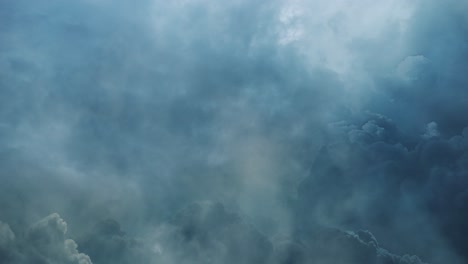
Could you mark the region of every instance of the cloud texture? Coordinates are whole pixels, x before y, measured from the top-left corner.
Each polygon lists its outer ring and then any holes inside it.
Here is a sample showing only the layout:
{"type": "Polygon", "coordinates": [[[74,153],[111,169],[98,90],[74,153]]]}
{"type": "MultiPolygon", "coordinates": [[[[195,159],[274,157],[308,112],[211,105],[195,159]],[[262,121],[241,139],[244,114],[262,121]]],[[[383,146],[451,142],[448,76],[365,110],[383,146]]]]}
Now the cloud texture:
{"type": "Polygon", "coordinates": [[[0,0],[0,263],[341,263],[397,264],[434,263],[467,263],[468,259],[468,210],[468,78],[466,74],[468,51],[468,4],[463,1],[347,1],[293,0],[251,1],[179,0],[175,1],[81,0],[0,0]]]}
{"type": "Polygon", "coordinates": [[[23,236],[17,237],[15,235],[7,224],[0,222],[0,256],[3,263],[35,263],[52,264],[56,263],[75,264],[92,264],[90,258],[85,254],[78,252],[77,245],[73,239],[65,239],[65,235],[67,231],[67,224],[58,214],[54,213],[35,223],[27,229],[23,236]]]}

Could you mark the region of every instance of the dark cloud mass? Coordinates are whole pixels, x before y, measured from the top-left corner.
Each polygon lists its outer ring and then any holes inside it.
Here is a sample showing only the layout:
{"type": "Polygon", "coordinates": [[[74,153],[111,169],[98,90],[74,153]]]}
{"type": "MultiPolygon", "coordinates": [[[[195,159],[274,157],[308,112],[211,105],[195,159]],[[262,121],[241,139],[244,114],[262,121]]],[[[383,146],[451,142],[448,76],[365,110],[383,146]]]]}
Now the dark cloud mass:
{"type": "Polygon", "coordinates": [[[140,1],[116,0],[0,0],[0,264],[33,263],[56,264],[159,263],[263,263],[282,264],[305,263],[338,264],[468,264],[468,74],[468,2],[453,0],[328,1],[316,0],[251,0],[218,1],[212,0],[140,1]]]}

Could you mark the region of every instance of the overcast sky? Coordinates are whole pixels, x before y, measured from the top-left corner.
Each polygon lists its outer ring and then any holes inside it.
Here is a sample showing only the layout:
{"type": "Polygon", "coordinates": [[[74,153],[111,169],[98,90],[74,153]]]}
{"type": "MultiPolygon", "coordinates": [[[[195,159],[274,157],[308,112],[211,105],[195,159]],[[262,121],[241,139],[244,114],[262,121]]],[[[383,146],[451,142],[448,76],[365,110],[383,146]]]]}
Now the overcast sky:
{"type": "Polygon", "coordinates": [[[78,264],[137,263],[289,264],[298,263],[341,264],[468,264],[468,2],[461,0],[354,0],[170,0],[0,0],[0,263],[78,264]]]}

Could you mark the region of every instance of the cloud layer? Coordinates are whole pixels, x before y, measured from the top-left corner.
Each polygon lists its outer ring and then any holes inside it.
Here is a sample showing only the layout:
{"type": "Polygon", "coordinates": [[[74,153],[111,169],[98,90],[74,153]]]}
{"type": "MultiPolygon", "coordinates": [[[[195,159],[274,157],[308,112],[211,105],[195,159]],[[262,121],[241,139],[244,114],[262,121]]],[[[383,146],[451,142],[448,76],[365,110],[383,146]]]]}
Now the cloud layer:
{"type": "Polygon", "coordinates": [[[12,263],[31,262],[40,263],[209,263],[308,263],[312,261],[335,263],[466,263],[468,258],[467,222],[468,186],[468,94],[467,59],[468,5],[462,1],[419,1],[393,0],[382,3],[364,0],[354,2],[309,0],[236,1],[192,0],[162,1],[56,0],[44,1],[0,0],[0,262],[12,263]]]}

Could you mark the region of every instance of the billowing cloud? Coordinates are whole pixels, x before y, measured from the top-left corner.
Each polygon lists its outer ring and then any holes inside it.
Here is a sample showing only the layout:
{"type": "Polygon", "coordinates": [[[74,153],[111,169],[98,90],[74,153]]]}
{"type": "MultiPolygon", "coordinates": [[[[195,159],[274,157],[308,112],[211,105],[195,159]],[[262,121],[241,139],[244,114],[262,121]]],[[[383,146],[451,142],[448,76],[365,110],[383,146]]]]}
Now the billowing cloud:
{"type": "Polygon", "coordinates": [[[142,263],[191,258],[229,263],[235,252],[243,252],[244,262],[275,263],[272,258],[289,259],[279,253],[278,237],[285,237],[285,251],[297,252],[298,259],[320,261],[316,251],[323,251],[323,261],[379,261],[383,263],[464,263],[468,257],[466,232],[467,160],[468,95],[466,89],[468,6],[464,1],[347,1],[297,0],[251,1],[179,0],[175,1],[43,0],[0,0],[0,205],[0,232],[1,258],[37,257],[47,261],[89,261],[105,263],[109,254],[114,262],[142,263]],[[62,219],[55,214],[31,226],[36,220],[56,211],[72,226],[68,234],[62,219]],[[314,228],[307,239],[297,235],[307,227],[314,228]],[[367,230],[371,233],[350,233],[342,230],[367,230]],[[191,240],[186,238],[185,228],[193,231],[191,240]],[[257,246],[264,250],[248,251],[257,246]],[[192,204],[203,200],[214,202],[192,204]]]}
{"type": "Polygon", "coordinates": [[[0,260],[4,263],[34,263],[53,264],[57,263],[72,264],[93,264],[87,255],[79,252],[77,248],[78,247],[74,240],[65,238],[67,230],[67,224],[58,214],[54,213],[39,221],[30,226],[23,236],[19,237],[15,237],[8,225],[0,222],[0,260]]]}
{"type": "Polygon", "coordinates": [[[424,264],[417,256],[407,255],[399,256],[381,248],[372,233],[368,231],[347,232],[332,228],[316,227],[305,227],[299,231],[287,236],[277,236],[270,238],[264,235],[239,215],[226,209],[222,204],[210,201],[194,202],[183,208],[150,232],[138,239],[131,238],[122,231],[118,222],[109,219],[98,223],[80,242],[84,251],[89,252],[95,264],[116,263],[208,263],[272,263],[282,264],[305,263],[312,263],[383,264],[424,264]]]}
{"type": "Polygon", "coordinates": [[[398,252],[404,251],[411,244],[419,244],[413,249],[421,256],[442,262],[449,258],[451,263],[459,263],[458,254],[464,254],[466,245],[454,231],[464,229],[464,223],[447,221],[447,215],[451,215],[455,218],[463,217],[459,206],[468,184],[463,175],[467,174],[465,163],[468,151],[466,144],[466,128],[462,135],[446,138],[440,137],[435,123],[429,124],[423,137],[418,137],[412,140],[397,129],[392,121],[384,117],[371,115],[362,125],[346,124],[342,122],[331,124],[330,128],[337,136],[330,139],[329,143],[320,151],[310,172],[299,187],[299,209],[303,212],[301,221],[322,225],[345,226],[352,228],[367,227],[384,240],[385,244],[398,252]],[[458,251],[453,249],[453,243],[457,240],[458,251]],[[437,246],[438,252],[426,250],[437,246]]]}

